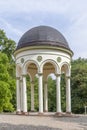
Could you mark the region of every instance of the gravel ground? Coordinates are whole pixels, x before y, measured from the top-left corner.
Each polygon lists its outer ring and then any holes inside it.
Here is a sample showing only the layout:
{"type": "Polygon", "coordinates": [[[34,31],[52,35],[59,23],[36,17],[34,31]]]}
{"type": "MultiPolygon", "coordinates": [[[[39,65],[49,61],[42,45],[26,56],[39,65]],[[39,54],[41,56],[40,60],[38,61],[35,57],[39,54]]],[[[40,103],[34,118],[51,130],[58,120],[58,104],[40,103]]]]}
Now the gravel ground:
{"type": "Polygon", "coordinates": [[[87,115],[78,115],[71,117],[62,117],[46,116],[26,116],[11,114],[0,114],[0,130],[87,130],[87,115]]]}

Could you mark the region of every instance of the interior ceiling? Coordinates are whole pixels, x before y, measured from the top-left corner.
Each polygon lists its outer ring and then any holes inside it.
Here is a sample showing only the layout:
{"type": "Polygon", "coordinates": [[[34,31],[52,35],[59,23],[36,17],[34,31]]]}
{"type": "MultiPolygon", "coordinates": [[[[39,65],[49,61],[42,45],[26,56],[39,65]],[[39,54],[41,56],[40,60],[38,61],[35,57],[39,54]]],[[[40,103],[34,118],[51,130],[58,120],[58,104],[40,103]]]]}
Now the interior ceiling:
{"type": "Polygon", "coordinates": [[[33,63],[31,63],[30,65],[29,63],[28,70],[37,70],[37,66],[33,63]]]}
{"type": "Polygon", "coordinates": [[[54,70],[55,69],[53,65],[52,64],[48,62],[48,63],[45,64],[43,68],[43,70],[54,70]]]}
{"type": "MultiPolygon", "coordinates": [[[[43,66],[43,70],[55,70],[54,66],[52,64],[48,62],[49,63],[47,63],[43,66]]],[[[33,63],[31,63],[30,65],[29,63],[28,70],[37,70],[37,66],[33,63]]]]}
{"type": "MultiPolygon", "coordinates": [[[[55,67],[53,66],[54,65],[49,62],[48,61],[45,65],[44,63],[43,69],[43,73],[47,73],[51,72],[54,73],[55,71],[55,67]]],[[[37,74],[37,67],[34,63],[30,63],[28,66],[28,67],[27,71],[30,72],[28,71],[34,72],[34,70],[37,74]]],[[[67,68],[66,64],[65,66],[64,64],[61,68],[61,72],[64,73],[66,72],[67,68]]]]}
{"type": "Polygon", "coordinates": [[[63,65],[61,69],[62,72],[65,72],[66,70],[66,65],[63,65]]]}

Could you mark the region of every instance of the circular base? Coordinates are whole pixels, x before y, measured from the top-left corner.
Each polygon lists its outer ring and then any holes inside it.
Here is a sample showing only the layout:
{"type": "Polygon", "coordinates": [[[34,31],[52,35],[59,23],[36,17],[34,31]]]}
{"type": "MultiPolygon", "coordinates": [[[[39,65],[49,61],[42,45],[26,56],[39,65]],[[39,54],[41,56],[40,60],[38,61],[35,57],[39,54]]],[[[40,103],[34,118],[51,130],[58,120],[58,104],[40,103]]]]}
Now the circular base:
{"type": "Polygon", "coordinates": [[[21,115],[21,111],[17,111],[16,113],[17,115],[21,115]]]}
{"type": "Polygon", "coordinates": [[[69,117],[73,117],[75,115],[71,113],[73,112],[66,112],[66,116],[69,117]]]}
{"type": "Polygon", "coordinates": [[[35,112],[35,110],[31,110],[30,112],[35,112]]]}
{"type": "Polygon", "coordinates": [[[39,116],[43,116],[45,114],[43,112],[39,112],[38,114],[39,116]]]}
{"type": "Polygon", "coordinates": [[[17,111],[16,114],[19,115],[29,115],[29,113],[27,112],[19,111],[21,112],[17,111]]]}
{"type": "Polygon", "coordinates": [[[48,112],[48,110],[44,110],[44,112],[48,112]]]}
{"type": "Polygon", "coordinates": [[[72,114],[72,112],[66,112],[66,114],[72,114]]]}
{"type": "Polygon", "coordinates": [[[55,116],[63,116],[63,113],[61,112],[57,112],[56,111],[55,116]]]}
{"type": "Polygon", "coordinates": [[[27,112],[21,112],[21,115],[29,115],[29,113],[27,112]]]}

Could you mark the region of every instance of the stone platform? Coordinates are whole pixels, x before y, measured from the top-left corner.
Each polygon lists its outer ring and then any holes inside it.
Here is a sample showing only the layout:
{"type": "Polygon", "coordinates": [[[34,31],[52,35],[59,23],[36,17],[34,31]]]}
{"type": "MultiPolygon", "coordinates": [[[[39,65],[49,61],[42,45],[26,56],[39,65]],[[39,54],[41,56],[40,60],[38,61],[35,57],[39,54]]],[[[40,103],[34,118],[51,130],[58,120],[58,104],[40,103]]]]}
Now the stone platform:
{"type": "Polygon", "coordinates": [[[1,115],[0,113],[0,130],[87,130],[87,115],[77,115],[69,117],[70,116],[55,116],[54,117],[55,113],[48,113],[48,115],[46,116],[38,116],[37,113],[35,113],[36,115],[31,114],[33,113],[29,113],[30,115],[31,116],[27,115],[28,116],[24,115],[16,115],[15,113],[11,114],[13,113],[5,113],[7,114],[2,113],[1,115]]]}

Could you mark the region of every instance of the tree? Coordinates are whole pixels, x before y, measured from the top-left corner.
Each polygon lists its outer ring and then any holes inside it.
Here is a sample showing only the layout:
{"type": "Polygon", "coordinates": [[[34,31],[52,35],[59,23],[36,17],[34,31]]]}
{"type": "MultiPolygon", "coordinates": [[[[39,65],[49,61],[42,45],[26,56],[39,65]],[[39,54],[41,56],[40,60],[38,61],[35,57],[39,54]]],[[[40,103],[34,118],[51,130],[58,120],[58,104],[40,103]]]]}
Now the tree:
{"type": "Polygon", "coordinates": [[[56,81],[52,79],[53,78],[49,76],[48,79],[48,101],[49,111],[50,111],[53,112],[51,111],[55,112],[56,110],[56,81]]]}
{"type": "Polygon", "coordinates": [[[83,59],[79,58],[79,59],[72,61],[72,72],[71,85],[72,99],[71,97],[72,101],[72,112],[77,113],[84,113],[84,106],[87,106],[87,59],[83,59]]]}
{"type": "Polygon", "coordinates": [[[7,70],[8,66],[8,57],[4,54],[0,52],[0,112],[5,111],[13,111],[13,106],[10,101],[12,98],[12,93],[11,95],[9,80],[10,78],[7,70]]]}
{"type": "MultiPolygon", "coordinates": [[[[39,103],[38,90],[38,78],[35,76],[33,83],[34,81],[34,99],[35,111],[38,111],[39,107],[39,103]]],[[[28,111],[32,110],[31,109],[31,86],[30,79],[29,75],[26,76],[27,86],[27,99],[28,107],[28,111]]]]}
{"type": "Polygon", "coordinates": [[[16,47],[16,43],[12,40],[7,38],[7,37],[4,31],[0,29],[0,48],[1,52],[2,52],[6,54],[8,58],[10,63],[14,60],[13,55],[13,53],[16,47]]]}
{"type": "Polygon", "coordinates": [[[14,110],[12,105],[10,101],[12,97],[9,87],[9,84],[3,81],[0,81],[0,112],[5,111],[13,111],[14,110]]]}
{"type": "Polygon", "coordinates": [[[15,71],[15,63],[13,55],[14,52],[16,47],[16,43],[12,40],[7,37],[4,31],[0,29],[0,53],[1,51],[0,56],[0,61],[2,60],[2,62],[0,62],[0,69],[1,69],[0,74],[0,81],[3,81],[4,79],[4,82],[8,83],[10,92],[11,92],[11,98],[10,102],[14,107],[15,109],[16,107],[16,86],[15,71]]]}
{"type": "Polygon", "coordinates": [[[64,113],[66,110],[66,84],[65,80],[66,81],[64,72],[62,75],[61,73],[61,85],[60,83],[61,87],[61,108],[64,113]]]}

